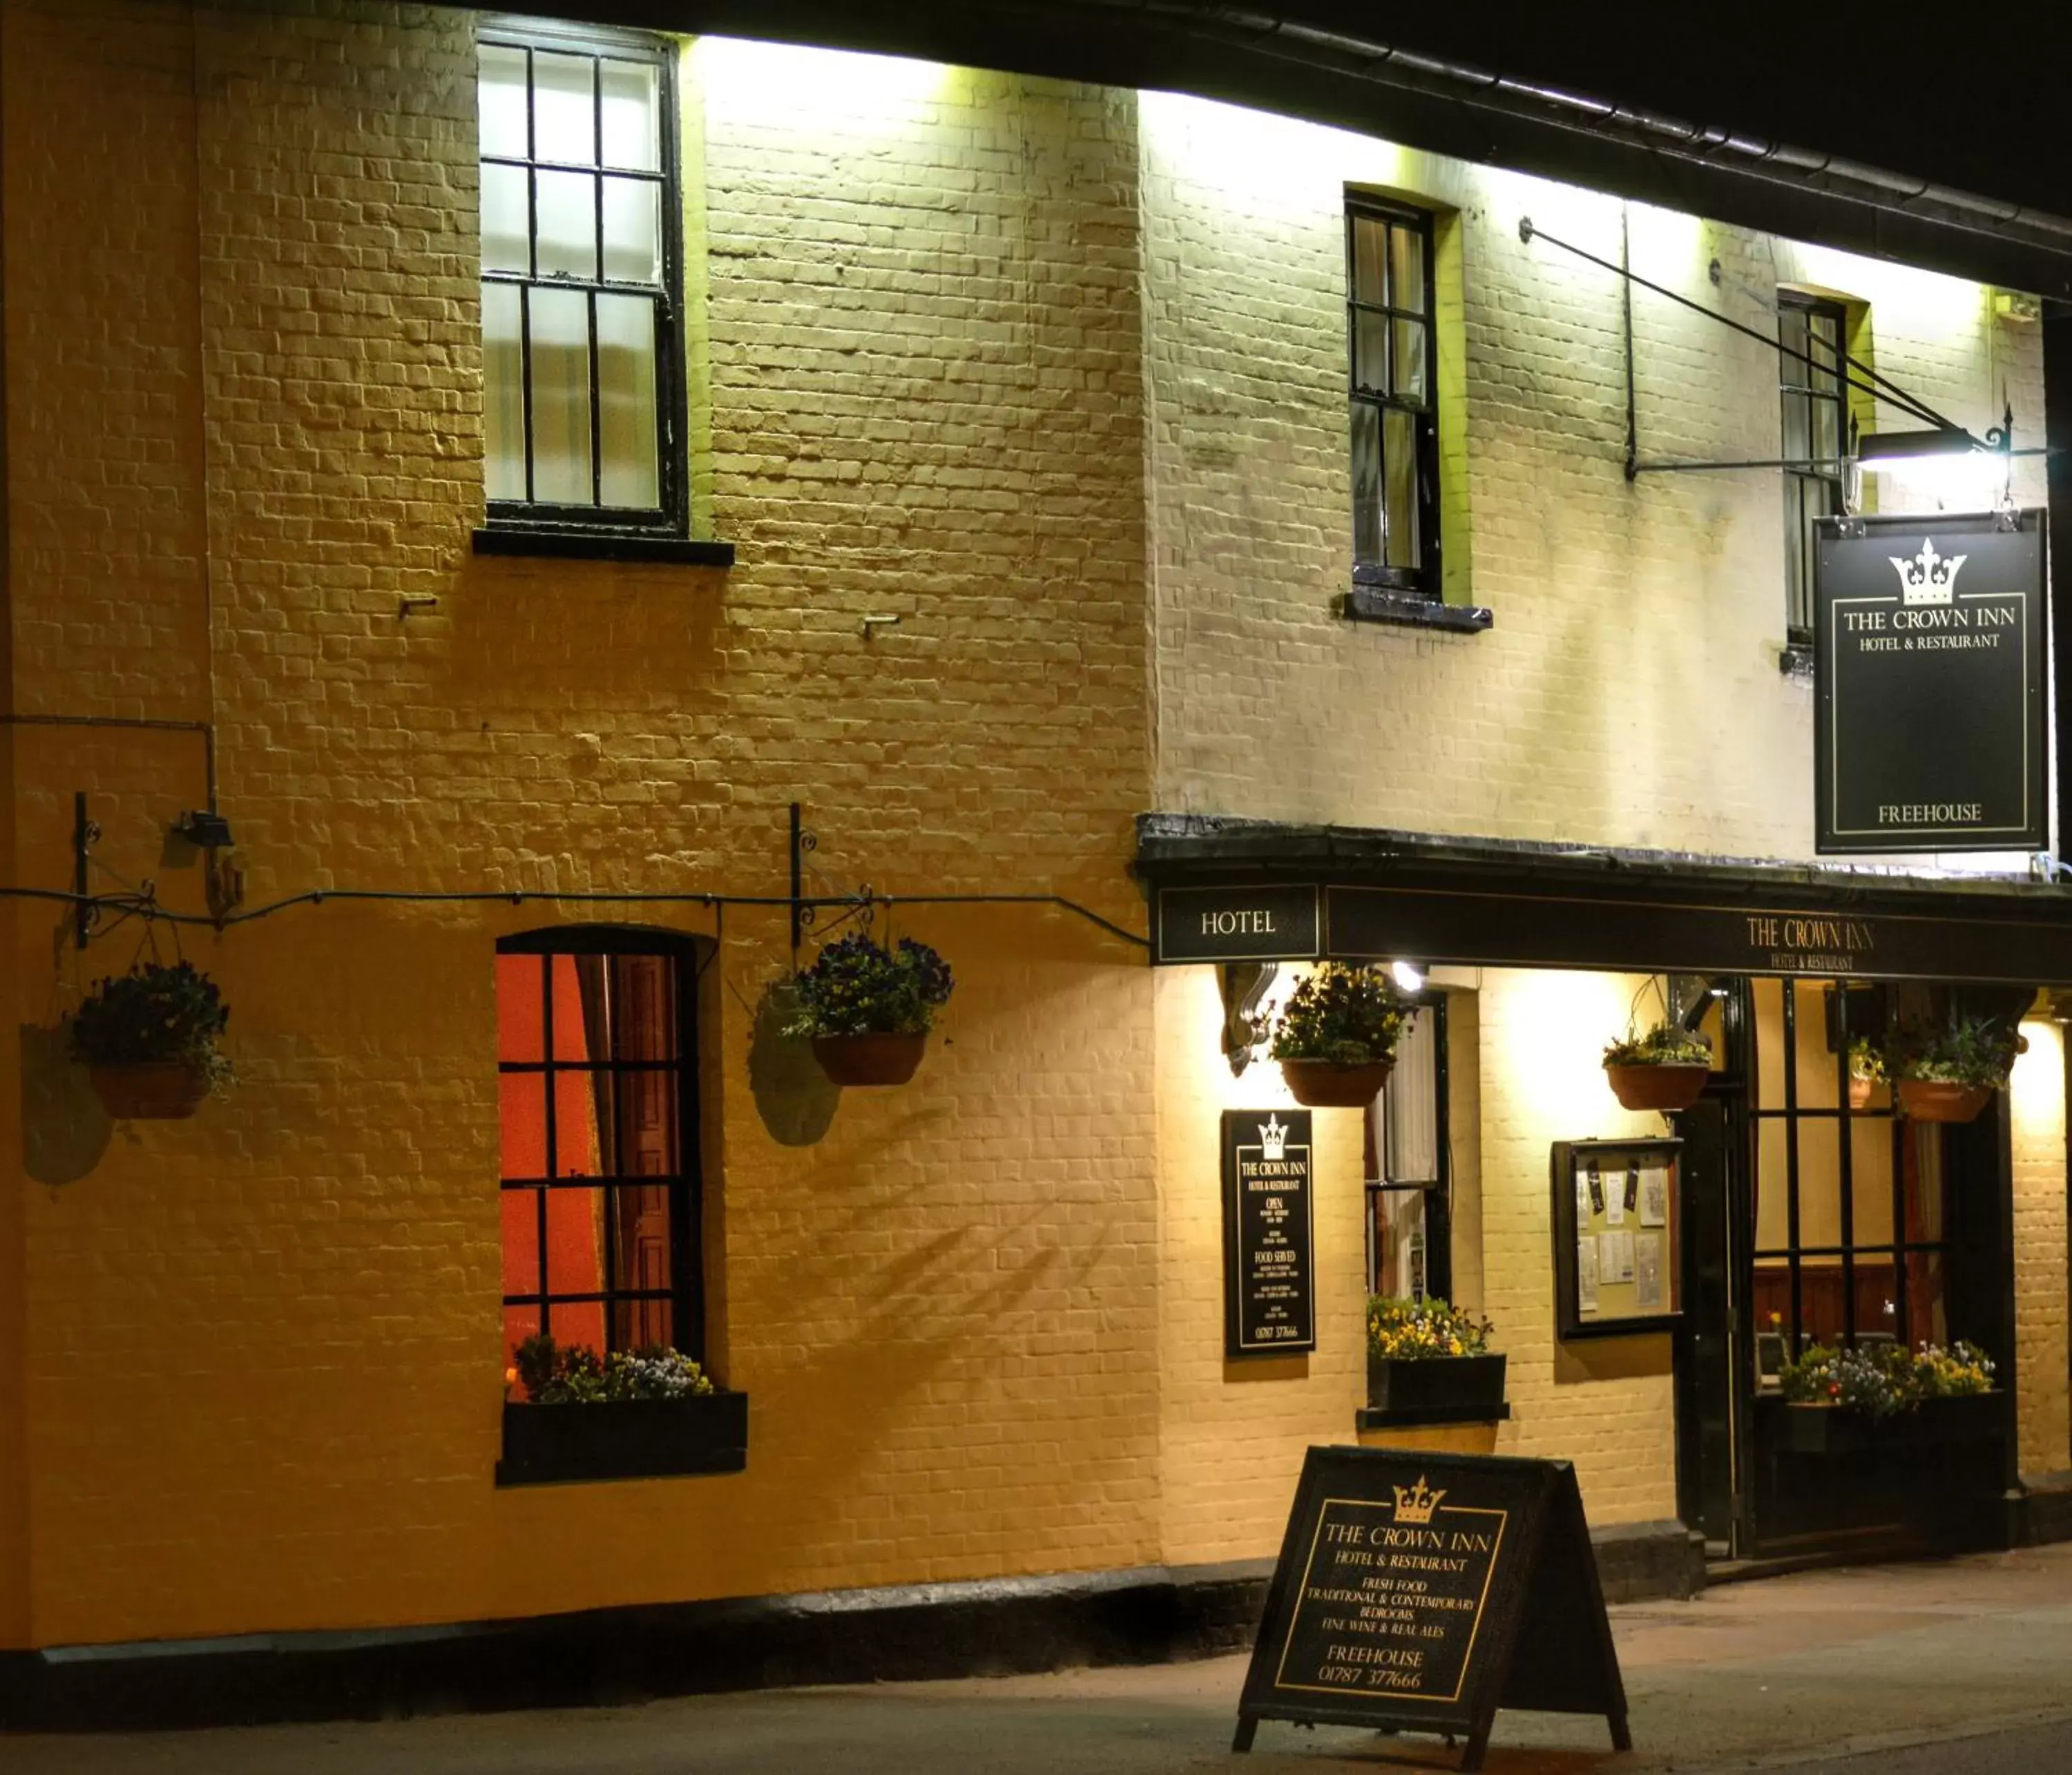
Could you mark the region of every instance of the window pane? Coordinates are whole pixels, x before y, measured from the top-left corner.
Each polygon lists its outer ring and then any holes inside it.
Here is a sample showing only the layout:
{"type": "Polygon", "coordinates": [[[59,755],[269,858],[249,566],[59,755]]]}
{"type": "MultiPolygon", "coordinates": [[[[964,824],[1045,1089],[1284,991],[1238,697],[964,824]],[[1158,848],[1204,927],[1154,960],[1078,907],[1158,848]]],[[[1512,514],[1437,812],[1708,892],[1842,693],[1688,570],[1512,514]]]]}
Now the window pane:
{"type": "MultiPolygon", "coordinates": [[[[492,499],[524,499],[524,354],[520,347],[520,301],[515,284],[483,284],[483,475],[492,499]]],[[[505,957],[509,961],[532,961],[532,957],[505,957]]]]}
{"type": "Polygon", "coordinates": [[[1802,1119],[1795,1122],[1799,1172],[1799,1245],[1802,1249],[1837,1247],[1841,1243],[1841,1200],[1839,1171],[1840,1144],[1837,1122],[1831,1118],[1802,1119]]]}
{"type": "Polygon", "coordinates": [[[1386,513],[1387,561],[1391,567],[1416,568],[1420,563],[1416,476],[1415,416],[1390,408],[1383,413],[1386,513]]]}
{"type": "Polygon", "coordinates": [[[542,958],[536,955],[499,955],[496,959],[496,996],[499,1025],[498,1059],[501,1062],[537,1062],[544,1058],[542,958]]]}
{"type": "Polygon", "coordinates": [[[606,1109],[598,1100],[597,1082],[608,1076],[579,1070],[557,1070],[553,1075],[555,1177],[561,1178],[596,1178],[604,1174],[606,1163],[604,1146],[606,1109]]]}
{"type": "Polygon", "coordinates": [[[597,301],[601,501],[607,506],[653,509],[659,506],[657,383],[654,302],[647,298],[599,295],[597,301]]]}
{"type": "Polygon", "coordinates": [[[600,64],[603,134],[603,160],[608,165],[653,171],[660,170],[658,121],[657,70],[653,65],[606,60],[600,64]]]}
{"type": "Polygon", "coordinates": [[[1379,409],[1368,403],[1355,401],[1350,404],[1351,466],[1355,560],[1359,565],[1380,565],[1383,558],[1383,531],[1381,507],[1380,426],[1379,409]]]}
{"type": "Polygon", "coordinates": [[[1755,1226],[1753,1247],[1758,1253],[1784,1251],[1789,1246],[1787,1150],[1789,1124],[1781,1118],[1766,1116],[1757,1122],[1757,1164],[1753,1205],[1755,1226]]]}
{"type": "Polygon", "coordinates": [[[676,1020],[676,963],[669,956],[630,955],[615,957],[612,961],[615,1003],[611,1052],[616,1060],[674,1061],[679,1058],[676,1020]]]}
{"type": "Polygon", "coordinates": [[[1364,216],[1352,216],[1354,283],[1352,295],[1355,300],[1379,303],[1386,299],[1385,272],[1388,228],[1385,223],[1364,216]]]}
{"type": "Polygon", "coordinates": [[[1832,390],[1837,384],[1839,327],[1833,315],[1815,314],[1807,317],[1807,354],[1815,365],[1809,379],[1811,386],[1817,389],[1832,390]]]}
{"type": "MultiPolygon", "coordinates": [[[[1778,316],[1778,334],[1781,344],[1787,352],[1809,355],[1807,317],[1803,310],[1787,306],[1780,308],[1778,316]]],[[[1780,357],[1780,375],[1784,384],[1803,388],[1809,384],[1811,372],[1798,356],[1780,357]]]]}
{"type": "Polygon", "coordinates": [[[1941,1252],[1910,1253],[1906,1258],[1908,1335],[1910,1343],[1917,1347],[1924,1342],[1947,1345],[1950,1341],[1947,1309],[1947,1273],[1944,1256],[1941,1252]]]}
{"type": "Polygon", "coordinates": [[[1398,227],[1391,231],[1390,280],[1389,305],[1422,314],[1427,311],[1427,294],[1424,278],[1424,238],[1420,232],[1398,227]]]}
{"type": "Polygon", "coordinates": [[[526,274],[530,270],[528,236],[528,172],[521,167],[485,164],[481,168],[481,250],[483,269],[526,274]]]}
{"type": "Polygon", "coordinates": [[[600,1188],[563,1187],[548,1192],[548,1290],[553,1295],[601,1292],[604,1287],[604,1252],[603,1190],[600,1188]]]}
{"type": "Polygon", "coordinates": [[[1392,371],[1395,393],[1400,397],[1422,403],[1427,399],[1426,330],[1422,323],[1398,320],[1393,323],[1393,346],[1392,371]]]}
{"type": "MultiPolygon", "coordinates": [[[[540,1331],[540,1313],[536,1306],[507,1307],[504,1311],[504,1362],[507,1370],[515,1367],[517,1346],[540,1331]]],[[[527,1396],[521,1385],[514,1380],[510,1383],[508,1398],[520,1402],[527,1396]]]]}
{"type": "Polygon", "coordinates": [[[541,1292],[538,1231],[539,1189],[506,1189],[500,1193],[503,1257],[502,1292],[507,1295],[529,1295],[541,1292]]]}
{"type": "Polygon", "coordinates": [[[1355,359],[1353,377],[1355,387],[1377,394],[1386,394],[1388,387],[1386,355],[1388,323],[1386,314],[1378,312],[1357,309],[1355,312],[1355,359]]]}
{"type": "Polygon", "coordinates": [[[1840,402],[1820,397],[1811,401],[1812,431],[1811,454],[1822,462],[1832,464],[1837,462],[1841,454],[1840,443],[1840,402]]]}
{"type": "Polygon", "coordinates": [[[536,133],[534,158],[542,161],[594,165],[596,158],[595,103],[592,58],[541,51],[534,55],[534,121],[536,133]]]}
{"type": "Polygon", "coordinates": [[[549,957],[554,998],[553,1056],[557,1062],[580,1064],[607,1058],[602,983],[607,958],[600,955],[562,953],[549,957]]]}
{"type": "Polygon", "coordinates": [[[614,1288],[630,1291],[668,1290],[672,1284],[668,1234],[668,1191],[662,1185],[628,1186],[610,1191],[611,1211],[615,1216],[614,1288]]]}
{"type": "Polygon", "coordinates": [[[546,1126],[545,1077],[542,1074],[500,1074],[500,1172],[506,1179],[539,1177],[546,1174],[546,1126]]]}
{"type": "Polygon", "coordinates": [[[1782,454],[1787,461],[1801,462],[1812,454],[1807,396],[1788,393],[1782,396],[1782,454]]]}
{"type": "Polygon", "coordinates": [[[1889,1255],[1858,1256],[1854,1263],[1853,1280],[1856,1303],[1855,1328],[1859,1346],[1885,1341],[1897,1342],[1900,1340],[1897,1297],[1897,1273],[1895,1263],[1889,1255]]]}
{"type": "Polygon", "coordinates": [[[1942,1128],[1938,1124],[1909,1124],[1902,1143],[1902,1163],[1905,1168],[1906,1226],[1905,1237],[1908,1243],[1941,1241],[1947,1236],[1942,1128]]]}
{"type": "Polygon", "coordinates": [[[1367,1192],[1373,1217],[1369,1235],[1373,1268],[1373,1291],[1405,1298],[1424,1298],[1428,1292],[1428,1252],[1425,1211],[1428,1194],[1423,1189],[1378,1189],[1367,1192]]]}
{"type": "Polygon", "coordinates": [[[536,173],[537,198],[537,268],[540,277],[566,275],[588,279],[597,277],[597,180],[592,175],[542,171],[536,173]]]}
{"type": "Polygon", "coordinates": [[[1853,1214],[1852,1239],[1856,1247],[1885,1245],[1893,1243],[1891,1121],[1885,1116],[1868,1116],[1852,1120],[1851,1145],[1853,1214]]]}
{"type": "Polygon", "coordinates": [[[479,115],[481,153],[522,158],[528,154],[526,107],[526,54],[521,48],[483,43],[479,51],[479,115]]]}
{"type": "Polygon", "coordinates": [[[603,182],[604,276],[607,280],[660,285],[661,277],[660,187],[649,181],[607,178],[603,182]]]}
{"type": "Polygon", "coordinates": [[[534,500],[548,503],[588,506],[594,502],[591,482],[589,397],[589,317],[587,297],[582,292],[534,288],[529,299],[534,500]]]}

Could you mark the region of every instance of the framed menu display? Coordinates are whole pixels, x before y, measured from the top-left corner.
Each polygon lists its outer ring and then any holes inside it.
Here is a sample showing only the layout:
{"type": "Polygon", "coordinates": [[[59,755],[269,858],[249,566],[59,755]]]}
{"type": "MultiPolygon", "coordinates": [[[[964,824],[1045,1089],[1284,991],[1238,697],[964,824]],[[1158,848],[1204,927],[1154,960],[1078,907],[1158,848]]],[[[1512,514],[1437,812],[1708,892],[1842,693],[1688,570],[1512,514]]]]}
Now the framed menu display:
{"type": "Polygon", "coordinates": [[[1556,1142],[1552,1147],[1552,1172],[1557,1337],[1568,1339],[1673,1329],[1681,1313],[1679,1140],[1667,1138],[1556,1142]]]}

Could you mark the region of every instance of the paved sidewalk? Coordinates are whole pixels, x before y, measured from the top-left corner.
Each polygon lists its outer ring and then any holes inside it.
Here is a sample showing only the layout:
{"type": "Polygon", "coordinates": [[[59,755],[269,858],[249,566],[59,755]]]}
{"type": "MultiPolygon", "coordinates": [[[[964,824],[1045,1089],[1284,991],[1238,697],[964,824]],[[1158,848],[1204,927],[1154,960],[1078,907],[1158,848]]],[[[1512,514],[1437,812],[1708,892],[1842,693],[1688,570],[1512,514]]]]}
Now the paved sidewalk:
{"type": "MultiPolygon", "coordinates": [[[[1564,1775],[1794,1767],[1808,1775],[1983,1775],[2072,1769],[2072,1546],[1917,1565],[1841,1570],[1722,1587],[1690,1602],[1625,1606],[1612,1612],[1634,1720],[1634,1753],[1613,1757],[1602,1721],[1548,1715],[1501,1714],[1487,1767],[1493,1775],[1564,1775]]],[[[0,1739],[0,1765],[10,1775],[655,1775],[825,1771],[831,1775],[1161,1775],[1180,1771],[1408,1770],[1455,1767],[1436,1740],[1264,1723],[1251,1757],[1228,1753],[1244,1660],[1229,1658],[1190,1665],[1075,1671],[1039,1677],[709,1696],[629,1707],[193,1733],[0,1739]]]]}

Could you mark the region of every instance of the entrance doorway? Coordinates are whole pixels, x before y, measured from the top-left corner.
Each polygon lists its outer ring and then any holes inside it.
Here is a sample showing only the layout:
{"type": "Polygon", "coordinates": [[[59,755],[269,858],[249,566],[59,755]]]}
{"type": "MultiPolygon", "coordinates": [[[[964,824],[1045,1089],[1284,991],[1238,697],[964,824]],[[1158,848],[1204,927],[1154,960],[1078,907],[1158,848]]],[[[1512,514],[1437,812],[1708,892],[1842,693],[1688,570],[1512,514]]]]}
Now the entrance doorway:
{"type": "Polygon", "coordinates": [[[1885,1086],[1852,1085],[1852,1042],[1877,1042],[1893,1008],[1885,987],[1761,977],[1711,982],[1700,1025],[1713,1041],[1716,1067],[1704,1097],[1674,1120],[1685,1145],[1684,1323],[1675,1346],[1679,1510],[1716,1560],[1896,1549],[1991,1539],[1990,1506],[2008,1458],[2008,1420],[1969,1420],[1964,1437],[1938,1441],[1914,1424],[1900,1431],[1793,1408],[1785,1399],[1786,1366],[1818,1344],[1832,1350],[1973,1340],[2005,1363],[2002,1322],[2011,1280],[2003,1212],[2009,1192],[2000,1095],[1976,1124],[1955,1128],[1898,1119],[1885,1086]]]}

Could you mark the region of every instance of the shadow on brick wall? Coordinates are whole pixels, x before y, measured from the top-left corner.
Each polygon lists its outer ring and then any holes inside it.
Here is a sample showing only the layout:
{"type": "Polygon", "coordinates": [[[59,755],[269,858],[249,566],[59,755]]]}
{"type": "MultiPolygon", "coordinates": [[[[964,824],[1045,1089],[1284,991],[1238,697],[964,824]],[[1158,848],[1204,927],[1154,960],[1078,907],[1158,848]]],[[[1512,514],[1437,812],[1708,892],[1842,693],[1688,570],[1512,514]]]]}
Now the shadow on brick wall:
{"type": "Polygon", "coordinates": [[[77,1181],[92,1172],[109,1144],[113,1125],[90,1086],[86,1069],[70,1059],[68,1029],[23,1025],[19,1030],[24,1168],[32,1180],[57,1185],[77,1181]]]}

